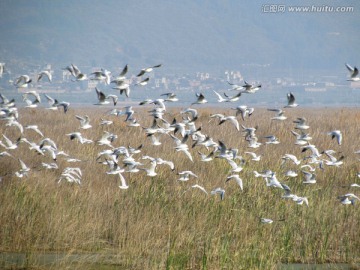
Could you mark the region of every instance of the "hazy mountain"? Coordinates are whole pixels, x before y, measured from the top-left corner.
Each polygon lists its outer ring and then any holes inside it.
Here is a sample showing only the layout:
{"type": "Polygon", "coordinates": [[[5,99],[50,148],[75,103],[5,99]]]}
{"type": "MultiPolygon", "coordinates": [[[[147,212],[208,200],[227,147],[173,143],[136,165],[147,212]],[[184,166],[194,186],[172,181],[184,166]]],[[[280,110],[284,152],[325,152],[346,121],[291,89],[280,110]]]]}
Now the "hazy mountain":
{"type": "Polygon", "coordinates": [[[53,1],[43,0],[1,0],[0,5],[0,62],[7,62],[14,60],[25,61],[37,64],[51,63],[55,66],[64,66],[74,62],[79,66],[101,66],[107,68],[121,67],[127,63],[137,69],[162,62],[169,72],[182,72],[198,70],[223,70],[229,68],[240,68],[244,65],[269,64],[276,69],[297,69],[334,70],[343,69],[345,62],[360,64],[359,41],[360,1],[318,1],[292,1],[292,5],[341,6],[354,6],[354,12],[340,13],[319,12],[315,13],[294,13],[286,12],[270,13],[261,11],[270,4],[264,1],[213,0],[215,1],[195,0],[168,1],[164,0],[132,0],[83,1],[57,0],[53,1]]]}

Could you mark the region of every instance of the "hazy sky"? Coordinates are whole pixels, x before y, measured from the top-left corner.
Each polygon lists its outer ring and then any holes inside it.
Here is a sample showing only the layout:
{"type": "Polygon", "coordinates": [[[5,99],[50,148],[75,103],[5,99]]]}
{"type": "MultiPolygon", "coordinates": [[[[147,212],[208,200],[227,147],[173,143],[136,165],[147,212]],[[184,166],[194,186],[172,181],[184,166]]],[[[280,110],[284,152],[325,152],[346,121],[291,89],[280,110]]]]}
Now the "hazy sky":
{"type": "Polygon", "coordinates": [[[86,66],[104,66],[109,68],[120,67],[127,63],[139,68],[144,66],[162,63],[172,72],[199,70],[211,70],[238,69],[268,65],[274,70],[285,70],[294,72],[298,70],[343,71],[345,62],[359,66],[360,60],[359,43],[360,1],[290,1],[245,1],[231,0],[207,1],[203,0],[163,1],[156,0],[118,1],[22,0],[0,0],[0,61],[9,62],[13,60],[38,64],[51,63],[56,66],[63,66],[72,62],[86,66]]]}

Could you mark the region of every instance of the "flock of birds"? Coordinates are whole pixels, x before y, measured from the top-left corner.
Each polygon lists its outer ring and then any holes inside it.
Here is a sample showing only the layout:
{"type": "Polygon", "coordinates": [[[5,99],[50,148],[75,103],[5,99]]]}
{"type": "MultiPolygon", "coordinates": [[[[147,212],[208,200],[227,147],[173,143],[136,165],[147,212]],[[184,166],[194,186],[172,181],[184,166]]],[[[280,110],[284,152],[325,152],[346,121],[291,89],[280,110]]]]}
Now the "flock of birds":
{"type": "MultiPolygon", "coordinates": [[[[234,182],[243,190],[243,181],[240,173],[248,163],[261,161],[262,156],[256,153],[256,149],[268,145],[281,143],[275,135],[265,136],[266,141],[261,143],[256,133],[259,127],[245,127],[240,121],[244,122],[254,113],[254,108],[242,105],[232,108],[235,112],[233,116],[216,113],[210,115],[209,122],[216,121],[218,126],[228,122],[227,129],[235,129],[243,138],[249,150],[243,153],[250,159],[246,161],[239,153],[239,149],[228,147],[223,140],[215,140],[209,135],[203,133],[196,106],[207,103],[205,95],[199,92],[190,107],[179,111],[181,120],[175,118],[171,120],[166,118],[166,107],[168,103],[179,101],[175,93],[164,93],[159,98],[142,100],[140,106],[153,106],[148,115],[152,118],[152,126],[146,127],[139,123],[135,117],[136,114],[132,106],[126,106],[122,110],[112,109],[107,112],[108,117],[123,117],[128,128],[141,128],[150,142],[155,147],[160,146],[165,136],[172,139],[175,156],[182,155],[191,161],[210,162],[216,159],[224,159],[229,168],[229,174],[225,179],[223,187],[216,187],[209,191],[199,184],[192,184],[185,192],[191,189],[198,189],[206,195],[219,195],[221,200],[225,199],[225,186],[229,182],[234,182]],[[197,149],[198,157],[193,156],[194,149],[197,149]]],[[[87,139],[80,131],[93,129],[91,119],[86,115],[76,115],[81,129],[65,135],[71,140],[76,140],[81,144],[95,144],[104,147],[95,158],[96,162],[106,167],[106,175],[116,175],[120,182],[119,188],[128,190],[129,186],[124,176],[125,173],[144,173],[149,177],[156,177],[159,166],[166,166],[178,176],[178,181],[186,182],[198,178],[197,173],[190,170],[176,170],[176,162],[143,154],[143,144],[135,148],[128,146],[113,146],[118,136],[106,130],[98,140],[87,139]]],[[[36,124],[22,126],[15,101],[0,94],[0,117],[6,127],[2,133],[0,158],[15,158],[16,150],[21,143],[26,143],[30,150],[44,157],[47,162],[41,164],[44,170],[60,170],[57,161],[60,156],[70,163],[81,161],[60,150],[54,139],[46,137],[36,124]],[[8,138],[5,133],[7,128],[18,129],[20,135],[17,140],[8,138]],[[28,132],[36,132],[40,142],[30,141],[24,136],[28,132]]],[[[282,166],[289,162],[295,166],[297,170],[289,170],[284,174],[288,178],[298,177],[301,172],[304,186],[316,184],[316,170],[323,170],[328,166],[340,167],[343,163],[344,156],[337,157],[338,153],[333,150],[319,151],[317,147],[311,143],[312,138],[308,132],[309,127],[305,117],[299,117],[293,121],[295,142],[302,151],[310,154],[301,160],[291,153],[281,156],[282,166]]],[[[118,91],[120,95],[130,96],[130,87],[146,85],[151,78],[143,76],[162,66],[158,65],[142,69],[137,75],[138,81],[131,85],[127,77],[128,65],[124,67],[118,76],[112,76],[110,71],[103,69],[88,75],[72,64],[65,68],[73,77],[73,81],[98,80],[118,91]]],[[[276,172],[269,169],[262,172],[253,171],[255,178],[263,178],[266,186],[280,189],[284,191],[282,198],[290,200],[297,204],[310,206],[308,198],[300,195],[294,194],[289,186],[279,180],[276,172]]],[[[232,91],[238,92],[234,95],[220,94],[213,90],[218,102],[237,102],[242,94],[253,94],[261,89],[261,84],[251,84],[245,81],[243,85],[237,85],[229,82],[232,91]]],[[[66,181],[80,185],[82,180],[82,168],[68,166],[61,171],[58,182],[66,181]]],[[[93,104],[98,106],[117,105],[118,95],[105,93],[95,87],[97,102],[93,104]]],[[[41,95],[34,90],[29,90],[23,94],[24,108],[37,108],[41,102],[41,95]]],[[[55,111],[62,107],[64,114],[69,110],[70,102],[60,101],[44,93],[49,105],[44,109],[55,111]]],[[[18,157],[19,169],[8,174],[21,178],[28,176],[32,169],[18,157]]],[[[32,80],[27,74],[14,79],[15,88],[28,88],[32,80]]],[[[274,115],[269,121],[283,121],[287,119],[283,108],[268,108],[274,115]]],[[[360,198],[353,193],[347,193],[338,197],[340,204],[353,204],[360,198]]],[[[349,81],[360,81],[358,68],[345,64],[350,73],[349,81]]],[[[288,93],[285,108],[293,109],[299,106],[293,93],[288,93]]],[[[343,140],[341,130],[332,130],[327,132],[330,139],[335,139],[339,146],[343,140]]],[[[52,74],[45,69],[38,74],[37,81],[44,80],[52,81],[52,74]]],[[[102,118],[100,125],[104,127],[114,125],[114,121],[102,118]]],[[[0,63],[0,79],[4,71],[5,63],[0,63]]],[[[259,218],[264,223],[272,223],[273,219],[259,218]]],[[[360,187],[355,182],[352,187],[360,187]]]]}

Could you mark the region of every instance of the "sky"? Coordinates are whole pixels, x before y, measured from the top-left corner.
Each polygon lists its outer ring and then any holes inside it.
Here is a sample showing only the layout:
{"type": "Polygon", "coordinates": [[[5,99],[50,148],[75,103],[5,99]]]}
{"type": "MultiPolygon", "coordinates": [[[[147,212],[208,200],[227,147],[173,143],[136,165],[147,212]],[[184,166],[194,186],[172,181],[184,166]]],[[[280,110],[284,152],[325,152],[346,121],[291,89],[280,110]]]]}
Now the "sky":
{"type": "Polygon", "coordinates": [[[96,66],[121,67],[126,63],[138,67],[163,63],[170,73],[203,70],[247,69],[251,72],[259,67],[268,66],[273,71],[294,73],[300,70],[321,72],[325,71],[336,72],[343,71],[345,62],[355,65],[360,62],[358,25],[360,21],[360,1],[290,1],[275,2],[263,1],[240,1],[234,0],[220,1],[190,0],[176,1],[146,0],[132,1],[96,1],[42,0],[18,1],[2,0],[0,4],[0,61],[9,62],[13,60],[41,65],[51,63],[56,66],[62,66],[73,62],[85,66],[96,66]]]}

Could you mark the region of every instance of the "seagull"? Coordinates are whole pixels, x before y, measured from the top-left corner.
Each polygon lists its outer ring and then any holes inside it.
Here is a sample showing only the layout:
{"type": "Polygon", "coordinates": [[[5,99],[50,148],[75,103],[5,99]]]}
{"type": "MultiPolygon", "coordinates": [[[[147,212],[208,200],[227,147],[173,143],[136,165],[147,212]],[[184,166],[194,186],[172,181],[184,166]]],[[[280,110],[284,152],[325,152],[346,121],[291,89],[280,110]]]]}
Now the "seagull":
{"type": "Polygon", "coordinates": [[[295,137],[296,135],[296,140],[295,144],[298,145],[303,145],[307,144],[308,141],[312,140],[312,137],[308,134],[304,133],[304,131],[303,130],[299,130],[301,131],[301,134],[296,133],[298,132],[292,131],[291,132],[295,137]]]}
{"type": "MultiPolygon", "coordinates": [[[[155,171],[157,164],[156,160],[154,160],[156,159],[152,160],[150,164],[150,168],[149,169],[141,168],[139,169],[142,170],[146,171],[147,176],[153,177],[157,175],[157,173],[155,171]]],[[[144,160],[144,157],[143,158],[144,160]]]]}
{"type": "Polygon", "coordinates": [[[5,65],[5,64],[6,63],[0,63],[0,77],[1,79],[4,73],[5,65]]]}
{"type": "Polygon", "coordinates": [[[46,77],[50,83],[51,81],[52,83],[52,73],[51,75],[50,71],[44,70],[45,71],[41,71],[38,75],[37,83],[38,82],[43,78],[46,77]]]}
{"type": "Polygon", "coordinates": [[[287,94],[288,104],[284,107],[287,108],[294,108],[300,105],[296,103],[295,100],[295,95],[294,97],[293,92],[292,94],[291,92],[287,94]]]}
{"type": "Polygon", "coordinates": [[[199,189],[207,195],[208,195],[208,193],[205,189],[205,188],[197,184],[193,185],[192,184],[191,188],[195,188],[199,189]]]}
{"type": "Polygon", "coordinates": [[[146,78],[135,84],[136,85],[144,86],[147,85],[150,79],[148,76],[147,78],[146,78]]]}
{"type": "Polygon", "coordinates": [[[223,199],[224,201],[225,191],[225,190],[219,187],[211,191],[211,195],[215,195],[219,194],[222,201],[223,199]]]}
{"type": "Polygon", "coordinates": [[[204,154],[198,151],[199,156],[200,155],[202,163],[203,162],[208,162],[212,160],[213,160],[214,152],[215,151],[213,151],[207,155],[204,154]]]}
{"type": "Polygon", "coordinates": [[[111,78],[111,72],[107,70],[102,68],[101,71],[96,71],[90,74],[95,76],[92,78],[89,79],[92,80],[104,81],[105,84],[108,85],[110,84],[111,78]]]}
{"type": "Polygon", "coordinates": [[[45,93],[44,96],[45,94],[46,99],[47,99],[50,106],[45,109],[54,110],[58,110],[58,101],[55,99],[51,97],[45,93]]]}
{"type": "Polygon", "coordinates": [[[235,173],[240,172],[244,169],[243,168],[242,165],[244,164],[244,160],[242,160],[241,164],[237,164],[234,160],[227,158],[226,159],[226,160],[232,168],[231,172],[235,173]]]}
{"type": "Polygon", "coordinates": [[[26,166],[26,164],[20,159],[18,159],[20,163],[21,169],[19,171],[15,172],[15,175],[20,178],[25,177],[23,176],[27,176],[27,175],[30,170],[30,168],[26,166]]]}
{"type": "Polygon", "coordinates": [[[7,150],[13,150],[17,148],[19,143],[20,143],[20,138],[15,142],[13,143],[8,137],[7,138],[5,134],[2,134],[3,138],[4,138],[7,145],[3,144],[3,143],[0,139],[0,145],[6,149],[7,150]]]}
{"type": "Polygon", "coordinates": [[[334,166],[338,167],[343,164],[343,162],[342,160],[346,157],[342,155],[339,159],[335,158],[332,154],[333,154],[336,152],[331,150],[327,150],[323,152],[324,154],[328,156],[330,160],[324,160],[326,165],[330,166],[334,166]]]}
{"type": "Polygon", "coordinates": [[[119,188],[122,189],[128,189],[129,187],[127,184],[125,179],[121,173],[119,171],[118,176],[119,174],[120,183],[119,188]]]}
{"type": "Polygon", "coordinates": [[[245,154],[247,154],[251,155],[252,159],[250,160],[255,161],[260,161],[261,155],[257,155],[256,153],[252,152],[245,152],[245,154]]]}
{"type": "Polygon", "coordinates": [[[184,136],[182,140],[181,140],[177,138],[171,134],[170,135],[175,142],[176,144],[175,150],[177,151],[181,151],[185,153],[188,158],[192,161],[193,161],[193,159],[191,153],[189,151],[188,145],[184,143],[187,141],[189,135],[187,134],[184,136]]]}
{"type": "Polygon", "coordinates": [[[304,176],[305,180],[302,182],[305,184],[315,184],[316,182],[316,178],[315,180],[316,175],[314,174],[303,170],[302,172],[304,176]]]}
{"type": "Polygon", "coordinates": [[[298,176],[298,175],[295,171],[289,170],[285,173],[286,178],[287,177],[292,177],[293,178],[298,176]]]}
{"type": "Polygon", "coordinates": [[[315,145],[307,144],[309,145],[302,146],[301,148],[303,153],[304,152],[308,150],[310,150],[311,151],[313,156],[317,157],[321,157],[319,156],[321,155],[315,145]]]}
{"type": "Polygon", "coordinates": [[[244,122],[245,120],[245,118],[247,114],[249,118],[250,117],[254,111],[254,108],[249,108],[245,105],[240,105],[235,108],[230,108],[236,110],[236,115],[237,117],[240,113],[243,120],[244,122]]]}
{"type": "Polygon", "coordinates": [[[265,224],[269,224],[273,223],[273,220],[268,218],[260,218],[260,222],[265,224]]]}
{"type": "Polygon", "coordinates": [[[42,137],[44,137],[43,133],[40,131],[37,125],[28,125],[24,127],[26,128],[24,129],[30,129],[34,131],[40,135],[42,137]]]}
{"type": "Polygon", "coordinates": [[[71,140],[78,139],[81,144],[88,143],[92,143],[93,141],[82,137],[81,133],[79,132],[75,132],[67,134],[66,134],[68,137],[69,135],[71,140]]]}
{"type": "Polygon", "coordinates": [[[304,130],[309,129],[309,126],[307,125],[305,125],[306,119],[307,118],[301,117],[299,118],[295,119],[297,120],[292,121],[297,124],[295,128],[296,129],[304,130]]]}
{"type": "Polygon", "coordinates": [[[141,71],[135,76],[139,77],[145,74],[145,73],[149,73],[149,72],[153,71],[154,68],[158,68],[161,67],[162,64],[159,64],[154,66],[141,69],[141,71]]]}
{"type": "Polygon", "coordinates": [[[197,100],[190,105],[199,104],[203,104],[208,102],[205,98],[205,96],[201,93],[196,93],[197,100]]]}
{"type": "Polygon", "coordinates": [[[18,77],[15,82],[15,86],[18,88],[27,88],[28,86],[32,81],[32,79],[27,75],[22,75],[18,77]]]}
{"type": "Polygon", "coordinates": [[[115,95],[110,95],[106,96],[103,92],[99,90],[95,87],[96,93],[97,93],[98,103],[94,104],[95,105],[104,105],[109,104],[109,101],[106,100],[110,98],[113,100],[113,105],[116,106],[118,99],[119,98],[115,95]]]}
{"type": "Polygon", "coordinates": [[[176,95],[175,93],[166,93],[159,95],[162,96],[166,96],[165,101],[170,102],[175,102],[179,100],[176,95]]]}
{"type": "Polygon", "coordinates": [[[235,174],[233,175],[228,176],[226,182],[230,181],[230,180],[234,179],[239,186],[242,191],[243,189],[243,182],[241,178],[240,179],[239,175],[235,174]]]}
{"type": "Polygon", "coordinates": [[[308,207],[309,205],[309,203],[307,198],[305,197],[297,197],[293,198],[293,202],[294,200],[298,205],[302,205],[304,202],[308,207]]]}
{"type": "Polygon", "coordinates": [[[118,77],[117,76],[115,80],[122,81],[120,80],[125,80],[126,78],[125,76],[128,71],[128,64],[126,64],[120,73],[118,77]]]}
{"type": "Polygon", "coordinates": [[[116,86],[112,87],[112,89],[117,90],[121,91],[120,92],[120,94],[121,96],[124,92],[127,99],[130,95],[130,85],[124,81],[117,81],[113,80],[115,81],[111,81],[111,83],[116,83],[116,86]]]}
{"type": "Polygon", "coordinates": [[[187,108],[187,109],[181,111],[180,113],[183,114],[191,114],[192,118],[190,121],[193,122],[198,119],[198,113],[196,109],[191,108],[187,108]]]}
{"type": "Polygon", "coordinates": [[[63,101],[59,103],[58,102],[57,107],[63,107],[64,113],[65,113],[67,112],[70,105],[70,103],[68,102],[63,101]]]}
{"type": "Polygon", "coordinates": [[[163,164],[169,166],[172,171],[176,170],[175,169],[175,166],[173,162],[171,161],[165,160],[161,158],[157,158],[155,159],[158,165],[162,165],[163,164]]]}
{"type": "Polygon", "coordinates": [[[268,111],[272,111],[276,112],[276,116],[272,117],[271,120],[275,120],[282,121],[287,119],[288,118],[284,115],[284,111],[280,109],[267,109],[268,111]]]}
{"type": "Polygon", "coordinates": [[[190,177],[198,178],[198,176],[191,171],[183,171],[176,173],[181,176],[178,180],[181,181],[186,181],[190,180],[190,177]]]}
{"type": "Polygon", "coordinates": [[[282,189],[284,189],[283,184],[281,184],[278,180],[276,176],[276,173],[274,172],[272,172],[269,177],[265,177],[266,185],[269,187],[276,187],[282,189]]]}
{"type": "Polygon", "coordinates": [[[29,91],[25,92],[23,96],[25,100],[26,98],[27,100],[28,95],[30,95],[34,97],[35,99],[34,103],[33,101],[34,105],[36,103],[41,103],[41,98],[39,94],[35,91],[29,91]]]}
{"type": "Polygon", "coordinates": [[[334,130],[332,131],[327,133],[327,135],[330,135],[332,139],[336,138],[338,145],[341,145],[342,141],[342,134],[340,130],[334,130]]]}
{"type": "Polygon", "coordinates": [[[273,135],[271,135],[263,137],[269,140],[264,143],[266,144],[277,144],[281,143],[279,142],[277,137],[273,135]]]}
{"type": "Polygon", "coordinates": [[[79,120],[80,120],[80,128],[83,129],[88,129],[92,127],[92,125],[90,125],[90,120],[88,116],[86,114],[84,117],[77,115],[74,116],[79,120]]]}
{"type": "Polygon", "coordinates": [[[359,71],[357,67],[353,67],[348,64],[345,64],[347,68],[350,73],[350,79],[347,80],[350,81],[359,81],[360,79],[360,77],[358,77],[359,71]]]}
{"type": "Polygon", "coordinates": [[[281,158],[282,160],[282,164],[280,165],[282,165],[288,160],[292,161],[295,165],[298,165],[302,162],[300,161],[299,161],[295,155],[290,154],[286,154],[281,158]]]}
{"type": "Polygon", "coordinates": [[[354,205],[355,204],[355,200],[360,200],[360,198],[352,193],[348,193],[344,195],[338,197],[339,200],[340,198],[340,202],[345,205],[350,204],[354,205]]]}
{"type": "MultiPolygon", "coordinates": [[[[244,86],[243,84],[242,89],[245,89],[241,92],[244,93],[250,93],[250,94],[254,93],[259,90],[260,90],[261,86],[261,84],[257,85],[250,84],[244,80],[244,86]]],[[[234,88],[236,89],[232,89],[235,90],[239,90],[242,88],[234,88]]]]}

